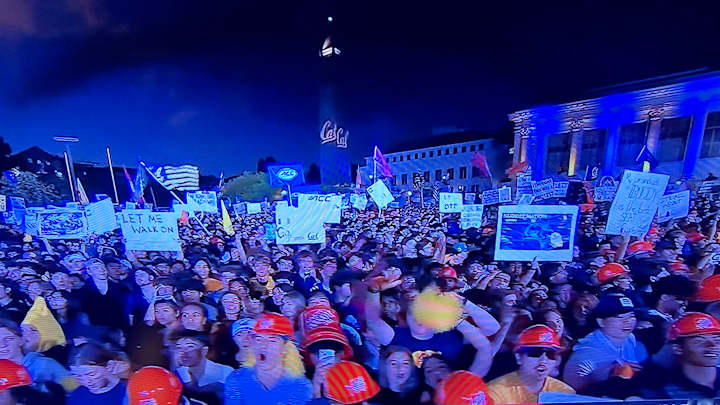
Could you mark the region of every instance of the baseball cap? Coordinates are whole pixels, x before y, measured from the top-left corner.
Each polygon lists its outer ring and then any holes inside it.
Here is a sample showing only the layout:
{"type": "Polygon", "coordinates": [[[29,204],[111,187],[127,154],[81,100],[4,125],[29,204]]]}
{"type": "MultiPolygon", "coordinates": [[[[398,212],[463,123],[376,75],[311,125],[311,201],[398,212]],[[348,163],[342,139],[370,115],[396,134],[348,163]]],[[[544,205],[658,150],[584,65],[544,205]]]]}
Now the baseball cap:
{"type": "Polygon", "coordinates": [[[26,368],[22,365],[6,359],[0,359],[0,392],[1,392],[14,387],[30,385],[32,382],[31,378],[26,368]]]}
{"type": "Polygon", "coordinates": [[[292,338],[294,331],[291,323],[289,319],[283,315],[277,313],[267,312],[261,315],[256,321],[255,325],[253,327],[253,332],[260,334],[265,334],[269,335],[282,336],[289,338],[292,338]]]}
{"type": "Polygon", "coordinates": [[[653,246],[650,242],[642,241],[637,241],[630,244],[629,245],[626,250],[626,255],[632,255],[637,254],[643,252],[649,252],[653,251],[653,246]]]}
{"type": "Polygon", "coordinates": [[[128,405],[145,405],[149,404],[158,405],[177,405],[179,399],[182,391],[182,385],[178,377],[163,368],[155,366],[149,366],[141,369],[134,373],[129,380],[127,388],[128,392],[128,405]]]}
{"type": "Polygon", "coordinates": [[[618,316],[619,315],[635,311],[636,309],[631,299],[622,294],[608,294],[600,297],[599,302],[593,311],[594,316],[601,319],[618,316]]]}
{"type": "Polygon", "coordinates": [[[488,393],[488,389],[482,378],[468,371],[457,371],[452,373],[438,385],[435,395],[435,403],[441,405],[494,405],[494,402],[488,393]]]}
{"type": "Polygon", "coordinates": [[[671,341],[681,337],[695,336],[713,334],[720,334],[720,322],[715,318],[707,314],[696,312],[688,312],[672,324],[668,332],[668,339],[671,341]]]}
{"type": "Polygon", "coordinates": [[[534,325],[523,330],[518,337],[516,343],[515,350],[525,347],[538,347],[556,349],[561,349],[562,345],[556,332],[547,326],[543,325],[534,325]]]}
{"type": "Polygon", "coordinates": [[[606,263],[597,270],[596,276],[597,280],[602,284],[608,283],[615,278],[625,273],[628,273],[628,269],[621,264],[617,263],[606,263]]]}
{"type": "Polygon", "coordinates": [[[373,397],[380,391],[380,387],[370,376],[366,369],[358,363],[346,361],[341,361],[331,366],[328,370],[325,377],[325,382],[326,396],[336,402],[344,404],[352,404],[365,401],[373,397]]]}
{"type": "Polygon", "coordinates": [[[256,322],[253,318],[243,318],[233,322],[231,329],[232,337],[239,333],[244,332],[249,332],[253,331],[254,326],[256,322]]]}

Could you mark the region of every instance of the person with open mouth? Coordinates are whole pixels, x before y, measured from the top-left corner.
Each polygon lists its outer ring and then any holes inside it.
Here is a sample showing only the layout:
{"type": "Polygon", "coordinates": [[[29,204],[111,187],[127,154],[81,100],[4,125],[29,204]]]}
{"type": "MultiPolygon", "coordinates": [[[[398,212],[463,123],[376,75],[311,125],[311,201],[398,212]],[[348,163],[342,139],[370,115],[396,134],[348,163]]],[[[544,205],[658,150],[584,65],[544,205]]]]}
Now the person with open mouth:
{"type": "Polygon", "coordinates": [[[537,403],[541,392],[549,392],[576,393],[571,387],[561,381],[549,376],[556,366],[563,348],[559,337],[554,330],[544,325],[534,325],[524,330],[519,336],[514,349],[516,361],[520,368],[516,371],[509,373],[492,381],[488,385],[488,393],[495,403],[504,404],[527,403],[537,403]]]}

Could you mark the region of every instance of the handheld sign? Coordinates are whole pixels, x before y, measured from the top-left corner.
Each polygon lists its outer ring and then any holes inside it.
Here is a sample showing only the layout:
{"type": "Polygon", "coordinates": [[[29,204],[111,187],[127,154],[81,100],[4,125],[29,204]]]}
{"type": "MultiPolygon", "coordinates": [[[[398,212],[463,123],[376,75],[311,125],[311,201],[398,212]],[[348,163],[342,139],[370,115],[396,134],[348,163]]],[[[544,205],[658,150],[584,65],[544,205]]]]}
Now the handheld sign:
{"type": "Polygon", "coordinates": [[[461,212],[463,204],[463,197],[461,193],[442,193],[442,191],[439,195],[439,213],[456,213],[461,212]]]}
{"type": "Polygon", "coordinates": [[[85,208],[85,213],[87,218],[88,230],[91,233],[100,234],[112,231],[120,227],[117,222],[113,204],[110,199],[103,199],[101,201],[89,204],[85,208]]]}
{"type": "Polygon", "coordinates": [[[87,235],[88,225],[85,214],[82,210],[76,209],[61,208],[59,209],[43,210],[37,212],[37,222],[38,236],[43,238],[52,239],[80,239],[87,235]]]}
{"type": "Polygon", "coordinates": [[[217,195],[215,191],[198,191],[194,192],[186,192],[186,198],[187,204],[192,211],[201,212],[212,213],[214,214],[218,212],[218,208],[217,195]]]}
{"type": "Polygon", "coordinates": [[[120,224],[123,235],[126,240],[126,250],[133,250],[160,251],[180,251],[180,241],[178,233],[177,214],[169,212],[153,212],[149,210],[123,210],[119,215],[120,224]]]}
{"type": "Polygon", "coordinates": [[[479,228],[482,226],[482,222],[483,212],[484,206],[480,204],[465,204],[462,208],[460,221],[460,225],[461,229],[465,230],[471,228],[479,228]]]}
{"type": "Polygon", "coordinates": [[[532,182],[532,190],[533,190],[532,194],[537,198],[541,199],[552,198],[554,193],[554,184],[552,178],[548,178],[538,182],[532,182]]]}
{"type": "Polygon", "coordinates": [[[674,218],[681,218],[687,216],[689,211],[690,195],[690,190],[686,190],[680,192],[664,195],[659,202],[657,216],[660,221],[662,221],[674,218]]]}
{"type": "Polygon", "coordinates": [[[569,186],[569,181],[562,181],[558,182],[554,182],[553,187],[553,192],[552,197],[557,198],[564,198],[566,197],[569,186]]]}
{"type": "Polygon", "coordinates": [[[505,186],[498,189],[498,199],[499,203],[508,203],[512,201],[512,197],[511,188],[507,186],[505,186]]]}
{"type": "Polygon", "coordinates": [[[499,191],[496,189],[490,189],[492,190],[487,190],[483,191],[482,196],[482,201],[484,205],[490,205],[499,203],[499,191]]]}
{"type": "Polygon", "coordinates": [[[378,180],[372,185],[367,188],[368,192],[379,208],[382,209],[388,206],[394,199],[391,193],[387,187],[382,181],[378,180]]]}
{"type": "Polygon", "coordinates": [[[308,244],[321,243],[325,241],[325,230],[323,222],[324,213],[318,209],[318,205],[306,205],[297,207],[289,206],[286,201],[279,201],[276,206],[276,244],[308,244]]]}
{"type": "Polygon", "coordinates": [[[658,209],[658,205],[663,196],[670,176],[661,174],[625,170],[615,198],[610,209],[605,233],[609,235],[625,235],[641,237],[646,234],[658,209]]]}
{"type": "Polygon", "coordinates": [[[249,215],[253,214],[257,214],[261,212],[262,208],[260,203],[253,203],[247,202],[246,205],[247,214],[249,215]]]}
{"type": "Polygon", "coordinates": [[[312,205],[315,207],[311,207],[313,211],[317,210],[325,213],[323,220],[324,223],[330,223],[339,224],[341,221],[342,203],[343,195],[323,194],[297,194],[298,200],[298,207],[302,207],[308,205],[312,205]]]}

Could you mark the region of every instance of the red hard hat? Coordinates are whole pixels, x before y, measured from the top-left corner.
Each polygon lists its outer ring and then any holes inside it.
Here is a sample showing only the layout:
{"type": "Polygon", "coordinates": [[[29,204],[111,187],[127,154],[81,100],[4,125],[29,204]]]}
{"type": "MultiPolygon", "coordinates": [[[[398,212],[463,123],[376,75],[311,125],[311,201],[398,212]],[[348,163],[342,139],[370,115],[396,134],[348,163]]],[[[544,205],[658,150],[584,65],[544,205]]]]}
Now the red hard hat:
{"type": "Polygon", "coordinates": [[[363,402],[375,396],[380,391],[380,387],[370,376],[366,369],[362,366],[354,362],[342,361],[333,365],[327,372],[325,378],[325,382],[326,394],[329,399],[342,404],[351,404],[363,402]]]}
{"type": "Polygon", "coordinates": [[[653,251],[653,247],[652,243],[645,241],[637,241],[630,244],[629,245],[626,250],[626,254],[630,255],[635,254],[642,252],[649,252],[653,251]]]}
{"type": "Polygon", "coordinates": [[[562,345],[559,337],[555,331],[546,325],[534,325],[523,330],[518,337],[516,343],[515,350],[525,347],[539,347],[555,349],[561,349],[562,345]]]}
{"type": "Polygon", "coordinates": [[[455,270],[452,267],[448,266],[443,266],[438,274],[438,278],[452,278],[457,279],[457,274],[455,270]]]}
{"type": "Polygon", "coordinates": [[[183,388],[181,383],[176,375],[160,367],[152,366],[148,366],[139,370],[132,375],[127,386],[129,400],[127,405],[144,405],[148,404],[159,405],[177,405],[183,388]]]}
{"type": "Polygon", "coordinates": [[[679,272],[688,273],[689,271],[689,266],[684,263],[681,261],[675,261],[670,264],[670,270],[673,272],[679,272]]]}
{"type": "Polygon", "coordinates": [[[618,263],[606,263],[597,270],[596,277],[598,281],[602,284],[609,282],[616,277],[620,275],[628,272],[626,267],[618,263]]]}
{"type": "Polygon", "coordinates": [[[257,319],[252,331],[259,334],[282,336],[292,338],[294,333],[293,331],[293,327],[289,319],[283,315],[270,312],[265,312],[257,319]]]}
{"type": "Polygon", "coordinates": [[[30,385],[32,382],[31,378],[26,368],[22,365],[6,359],[0,359],[0,392],[4,391],[7,389],[15,387],[30,385]]]}
{"type": "Polygon", "coordinates": [[[482,378],[468,371],[457,371],[452,373],[438,385],[435,395],[435,403],[441,405],[494,405],[493,399],[489,396],[487,387],[482,378]]]}
{"type": "Polygon", "coordinates": [[[712,316],[703,313],[695,312],[689,312],[684,315],[673,323],[670,328],[668,333],[668,337],[670,341],[674,340],[681,337],[694,336],[712,334],[720,334],[720,322],[712,316]]]}
{"type": "Polygon", "coordinates": [[[720,275],[714,275],[705,279],[701,282],[697,291],[695,295],[694,300],[698,302],[709,302],[720,301],[720,275]]]}

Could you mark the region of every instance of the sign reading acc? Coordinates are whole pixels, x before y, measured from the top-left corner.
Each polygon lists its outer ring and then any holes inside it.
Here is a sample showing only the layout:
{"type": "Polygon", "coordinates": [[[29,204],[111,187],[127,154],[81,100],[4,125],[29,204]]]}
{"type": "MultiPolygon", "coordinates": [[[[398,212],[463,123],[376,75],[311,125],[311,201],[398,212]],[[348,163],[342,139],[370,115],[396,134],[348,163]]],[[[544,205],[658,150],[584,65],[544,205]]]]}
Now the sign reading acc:
{"type": "Polygon", "coordinates": [[[280,180],[289,182],[293,180],[298,175],[298,171],[292,168],[288,167],[279,170],[276,174],[276,175],[280,180]]]}

